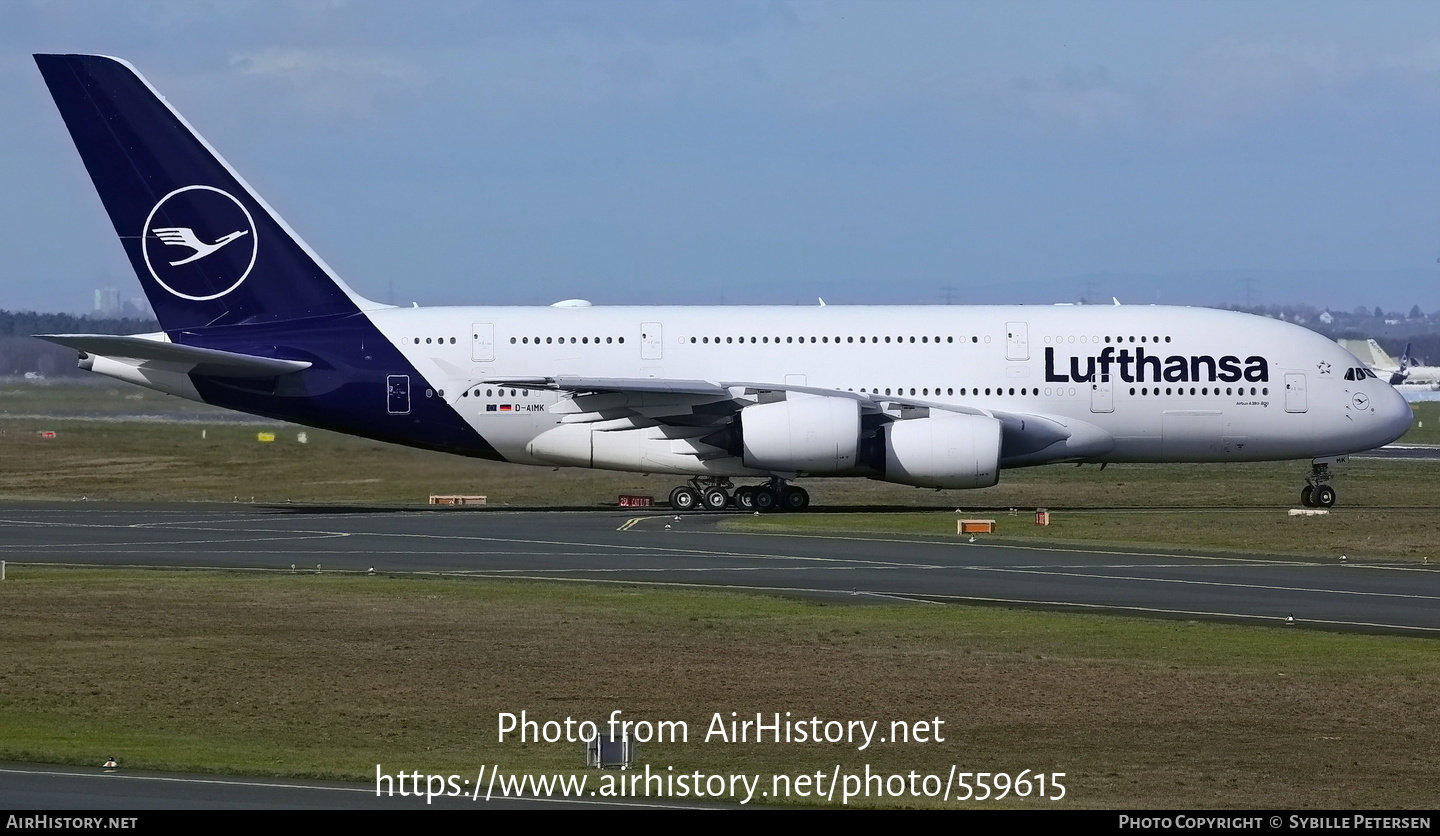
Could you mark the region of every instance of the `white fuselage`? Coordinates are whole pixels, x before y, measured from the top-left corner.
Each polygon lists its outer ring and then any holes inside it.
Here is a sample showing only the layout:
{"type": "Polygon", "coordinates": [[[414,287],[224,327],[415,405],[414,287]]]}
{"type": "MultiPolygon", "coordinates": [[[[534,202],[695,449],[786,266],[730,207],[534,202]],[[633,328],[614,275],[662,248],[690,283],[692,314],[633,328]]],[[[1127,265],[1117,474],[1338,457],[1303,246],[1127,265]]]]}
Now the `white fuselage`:
{"type": "Polygon", "coordinates": [[[486,385],[487,380],[564,375],[783,384],[921,402],[1071,419],[1098,427],[1114,439],[1114,447],[1095,461],[1232,461],[1313,458],[1347,454],[1391,442],[1409,426],[1410,410],[1391,386],[1376,379],[1344,380],[1355,358],[1329,339],[1288,323],[1213,309],[1138,306],[608,307],[385,309],[367,314],[426,379],[421,397],[443,397],[509,461],[544,464],[527,453],[527,443],[562,420],[550,409],[563,395],[537,388],[486,385]]]}

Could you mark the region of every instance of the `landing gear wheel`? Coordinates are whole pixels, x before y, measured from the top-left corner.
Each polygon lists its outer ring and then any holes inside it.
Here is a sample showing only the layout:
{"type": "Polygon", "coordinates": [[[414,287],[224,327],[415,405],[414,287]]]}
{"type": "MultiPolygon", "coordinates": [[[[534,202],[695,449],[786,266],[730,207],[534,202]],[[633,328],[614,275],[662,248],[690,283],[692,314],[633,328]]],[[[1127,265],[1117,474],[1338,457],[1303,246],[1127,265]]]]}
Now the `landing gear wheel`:
{"type": "Polygon", "coordinates": [[[753,503],[754,509],[763,513],[776,510],[778,504],[778,500],[774,492],[766,488],[754,488],[753,503]]]}
{"type": "Polygon", "coordinates": [[[1310,475],[1306,479],[1306,485],[1301,492],[1301,502],[1309,507],[1332,508],[1337,499],[1337,492],[1329,484],[1333,478],[1329,466],[1337,461],[1345,461],[1345,456],[1312,459],[1310,475]]]}
{"type": "Polygon", "coordinates": [[[700,502],[700,494],[691,487],[682,485],[672,490],[669,496],[669,504],[673,510],[686,512],[694,510],[700,502]]]}
{"type": "Polygon", "coordinates": [[[793,486],[785,486],[780,499],[783,510],[796,512],[805,510],[809,504],[808,492],[801,488],[793,486]]]}
{"type": "Polygon", "coordinates": [[[729,502],[729,496],[725,489],[717,486],[712,486],[704,490],[701,496],[701,501],[706,510],[715,511],[723,511],[729,502]]]}
{"type": "Polygon", "coordinates": [[[756,488],[749,486],[744,486],[736,490],[734,494],[734,501],[737,508],[744,511],[750,511],[755,509],[755,500],[756,488]]]}

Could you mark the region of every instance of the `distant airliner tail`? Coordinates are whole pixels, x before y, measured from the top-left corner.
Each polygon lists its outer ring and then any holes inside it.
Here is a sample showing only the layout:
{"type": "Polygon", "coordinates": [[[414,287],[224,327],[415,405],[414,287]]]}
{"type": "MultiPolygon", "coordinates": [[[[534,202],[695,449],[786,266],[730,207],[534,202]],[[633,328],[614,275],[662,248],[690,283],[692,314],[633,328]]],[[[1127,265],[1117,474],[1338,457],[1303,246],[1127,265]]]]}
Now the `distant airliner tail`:
{"type": "Polygon", "coordinates": [[[227,163],[126,61],[93,55],[38,55],[34,57],[162,327],[172,334],[184,329],[351,313],[379,306],[352,292],[227,163]]]}
{"type": "Polygon", "coordinates": [[[1404,352],[1400,358],[1397,370],[1391,377],[1389,381],[1391,384],[1397,386],[1406,381],[1409,376],[1409,371],[1410,367],[1413,363],[1411,359],[1411,344],[1407,343],[1404,352]]]}

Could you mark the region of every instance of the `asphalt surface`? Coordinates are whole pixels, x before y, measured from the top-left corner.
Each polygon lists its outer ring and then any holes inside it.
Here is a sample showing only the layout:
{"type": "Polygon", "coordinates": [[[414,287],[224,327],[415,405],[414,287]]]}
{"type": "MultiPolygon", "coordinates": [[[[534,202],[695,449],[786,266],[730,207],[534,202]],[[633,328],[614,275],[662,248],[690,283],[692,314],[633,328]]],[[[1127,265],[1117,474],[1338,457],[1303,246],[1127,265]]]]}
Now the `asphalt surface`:
{"type": "Polygon", "coordinates": [[[1432,445],[1410,445],[1393,444],[1383,447],[1351,455],[1350,458],[1395,459],[1400,459],[1431,462],[1440,461],[1440,447],[1432,445]]]}
{"type": "Polygon", "coordinates": [[[396,510],[287,506],[0,502],[0,561],[27,563],[442,574],[729,588],[871,600],[988,603],[1159,616],[1278,623],[1291,616],[1302,626],[1440,636],[1440,565],[1340,563],[1330,550],[1314,559],[1025,547],[958,538],[832,537],[734,533],[718,526],[730,515],[682,515],[614,511],[396,510]]]}

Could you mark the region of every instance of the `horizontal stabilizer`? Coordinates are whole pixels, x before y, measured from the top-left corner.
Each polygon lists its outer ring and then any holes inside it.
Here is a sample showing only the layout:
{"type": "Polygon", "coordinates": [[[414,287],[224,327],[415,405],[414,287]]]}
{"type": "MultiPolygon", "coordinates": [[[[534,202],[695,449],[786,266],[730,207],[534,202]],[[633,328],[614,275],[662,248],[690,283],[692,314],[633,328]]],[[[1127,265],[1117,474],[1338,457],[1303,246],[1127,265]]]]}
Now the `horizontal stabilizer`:
{"type": "Polygon", "coordinates": [[[143,336],[92,335],[88,334],[63,334],[59,335],[34,335],[38,338],[94,355],[132,360],[148,364],[163,364],[177,371],[215,377],[242,378],[265,378],[301,371],[311,366],[311,362],[269,358],[179,344],[143,336]]]}

